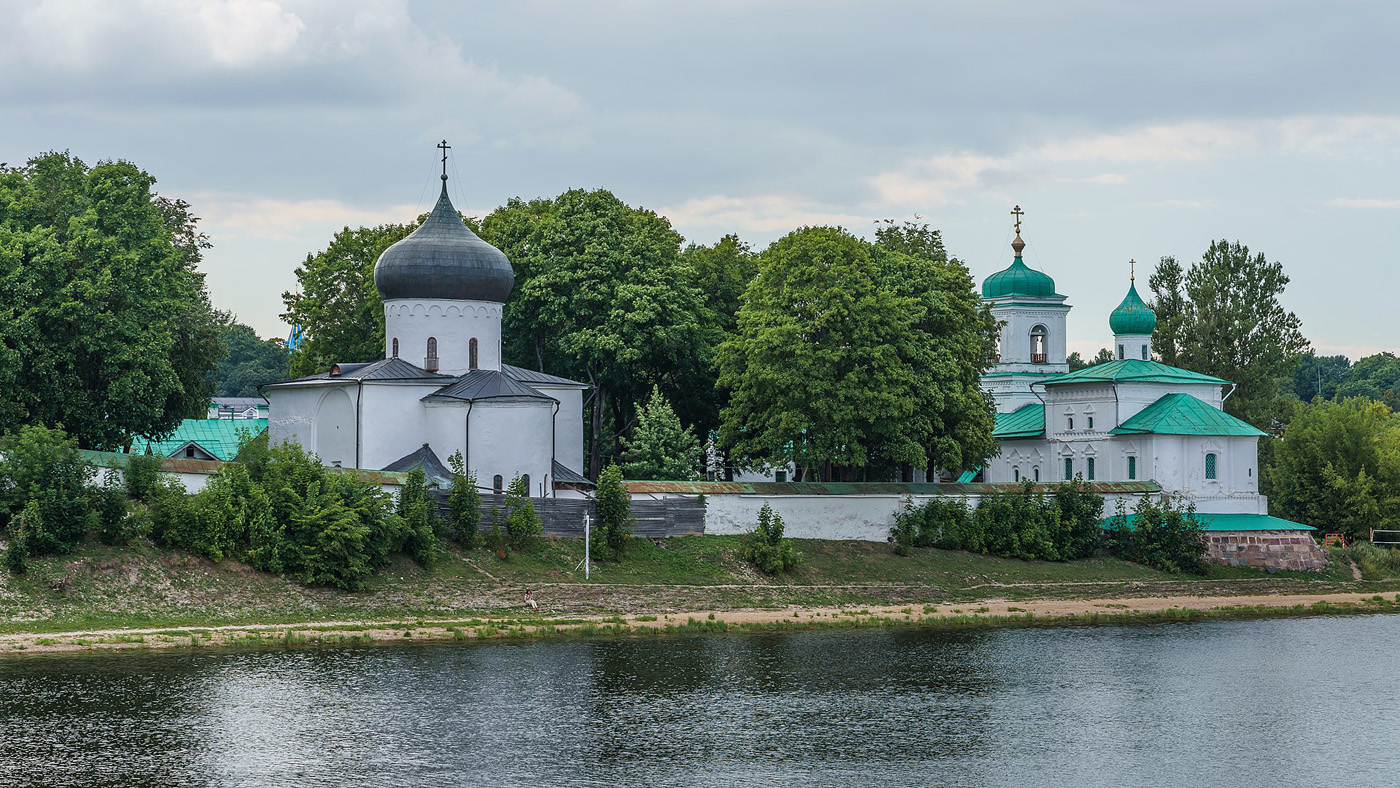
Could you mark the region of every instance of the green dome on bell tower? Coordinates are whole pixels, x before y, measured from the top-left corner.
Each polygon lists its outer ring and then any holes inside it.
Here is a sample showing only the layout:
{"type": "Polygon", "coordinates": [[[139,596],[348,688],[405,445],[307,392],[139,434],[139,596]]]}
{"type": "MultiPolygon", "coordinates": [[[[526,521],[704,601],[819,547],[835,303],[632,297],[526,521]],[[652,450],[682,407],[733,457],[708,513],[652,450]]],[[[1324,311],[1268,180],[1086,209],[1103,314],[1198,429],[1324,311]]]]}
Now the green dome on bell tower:
{"type": "Polygon", "coordinates": [[[1061,298],[1055,291],[1055,281],[1047,274],[1032,269],[1023,262],[1022,252],[1026,245],[1019,235],[1020,221],[1020,209],[1018,205],[1013,214],[1017,214],[1016,229],[1016,236],[1012,244],[1015,254],[1013,262],[1010,266],[987,277],[982,284],[982,296],[987,299],[1010,297],[1061,298]]]}
{"type": "Polygon", "coordinates": [[[1135,288],[1135,274],[1130,280],[1130,290],[1120,304],[1110,315],[1110,328],[1116,336],[1150,336],[1155,329],[1157,320],[1153,311],[1140,297],[1135,288]]]}

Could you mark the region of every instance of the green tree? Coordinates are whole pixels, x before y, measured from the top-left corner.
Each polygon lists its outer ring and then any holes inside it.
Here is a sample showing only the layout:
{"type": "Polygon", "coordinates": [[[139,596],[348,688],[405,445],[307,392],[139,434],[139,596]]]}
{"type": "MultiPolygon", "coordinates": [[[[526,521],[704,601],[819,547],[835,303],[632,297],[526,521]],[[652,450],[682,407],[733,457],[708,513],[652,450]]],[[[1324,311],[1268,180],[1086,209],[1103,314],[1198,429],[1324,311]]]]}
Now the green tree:
{"type": "Polygon", "coordinates": [[[699,295],[699,340],[694,353],[681,357],[668,376],[670,384],[668,388],[669,399],[682,421],[693,426],[699,434],[705,434],[719,427],[721,411],[728,401],[726,390],[714,386],[716,348],[734,334],[737,326],[737,313],[747,286],[757,274],[757,259],[749,245],[730,233],[711,246],[691,244],[682,252],[681,261],[686,271],[686,279],[699,295]]]}
{"type": "Polygon", "coordinates": [[[435,526],[437,519],[436,500],[427,488],[424,471],[419,467],[414,467],[408,474],[396,500],[396,512],[402,523],[406,549],[418,563],[426,567],[435,563],[438,546],[435,526]]]}
{"type": "Polygon", "coordinates": [[[523,476],[516,476],[508,486],[505,492],[505,530],[511,546],[515,548],[523,547],[536,537],[543,535],[543,525],[530,497],[527,482],[523,476]]]}
{"type": "Polygon", "coordinates": [[[1166,572],[1202,574],[1206,572],[1207,545],[1203,533],[1203,524],[1195,517],[1195,504],[1177,499],[1159,503],[1149,496],[1140,500],[1130,521],[1120,501],[1118,510],[1110,520],[1106,535],[1106,545],[1121,558],[1166,572]]]}
{"type": "Polygon", "coordinates": [[[482,517],[482,498],[478,489],[475,471],[465,471],[463,454],[459,451],[455,451],[448,460],[452,474],[447,501],[447,506],[450,513],[449,529],[451,538],[464,547],[474,547],[479,540],[479,527],[482,517]]]}
{"type": "Polygon", "coordinates": [[[202,415],[212,390],[208,377],[219,355],[218,324],[197,267],[207,242],[185,202],[160,197],[151,190],[156,180],[129,162],[102,162],[91,168],[65,152],[36,157],[22,167],[0,166],[0,430],[10,431],[22,423],[61,425],[85,447],[111,450],[126,445],[132,436],[165,434],[186,417],[202,415]]]}
{"type": "Polygon", "coordinates": [[[505,252],[516,268],[516,289],[505,310],[509,360],[589,382],[593,387],[589,420],[589,477],[598,478],[605,456],[617,456],[637,403],[657,383],[665,391],[673,391],[675,370],[689,366],[704,347],[699,317],[700,299],[680,258],[681,237],[664,218],[649,210],[629,207],[607,190],[571,190],[550,201],[512,201],[482,220],[483,237],[505,252]]]}
{"type": "Polygon", "coordinates": [[[344,228],[335,235],[326,249],[309,256],[295,272],[298,282],[297,291],[282,293],[285,309],[281,317],[290,324],[301,326],[304,332],[301,344],[291,357],[290,373],[298,377],[325,371],[334,362],[371,362],[384,356],[384,322],[383,303],[374,284],[374,267],[381,252],[416,229],[416,224],[384,224],[373,227],[344,228]]]}
{"type": "Polygon", "coordinates": [[[622,469],[626,478],[640,480],[689,480],[698,478],[701,458],[700,441],[683,426],[668,402],[657,388],[653,387],[651,395],[645,403],[639,403],[631,439],[624,440],[623,463],[622,469]]]}
{"type": "Polygon", "coordinates": [[[1327,531],[1345,533],[1349,539],[1366,539],[1370,528],[1400,529],[1400,419],[1382,403],[1363,398],[1349,398],[1341,401],[1317,400],[1309,404],[1298,404],[1281,440],[1274,445],[1272,464],[1263,470],[1269,483],[1271,508],[1277,515],[1327,531]]]}
{"type": "Polygon", "coordinates": [[[1159,310],[1153,345],[1163,362],[1230,380],[1239,387],[1225,405],[1227,412],[1266,430],[1287,417],[1293,377],[1301,354],[1308,348],[1296,315],[1284,309],[1278,299],[1289,281],[1280,263],[1268,261],[1262,253],[1252,255],[1246,246],[1221,240],[1213,243],[1183,277],[1174,259],[1165,257],[1149,281],[1155,295],[1154,310],[1159,310]]]}
{"type": "Polygon", "coordinates": [[[1332,397],[1336,399],[1360,396],[1384,402],[1393,411],[1400,411],[1400,359],[1388,351],[1360,359],[1345,374],[1341,382],[1336,384],[1332,397]]]}
{"type": "Polygon", "coordinates": [[[259,397],[258,385],[287,380],[290,373],[288,352],[279,339],[260,339],[251,327],[232,321],[223,331],[220,337],[226,351],[216,365],[212,378],[214,383],[214,396],[227,397],[259,397]]]}
{"type": "Polygon", "coordinates": [[[1333,399],[1337,397],[1339,387],[1347,380],[1352,365],[1347,357],[1342,355],[1319,356],[1310,350],[1301,355],[1298,369],[1294,376],[1292,389],[1295,396],[1303,402],[1308,402],[1319,396],[1325,399],[1333,399]]]}
{"type": "Polygon", "coordinates": [[[766,501],[760,510],[755,530],[747,536],[744,546],[744,557],[760,570],[768,574],[776,574],[790,570],[802,562],[802,555],[795,547],[791,539],[784,538],[785,524],[781,516],[774,512],[766,501]]]}
{"type": "Polygon", "coordinates": [[[0,438],[0,514],[7,523],[30,504],[37,506],[37,518],[30,526],[24,540],[28,553],[33,555],[70,552],[83,542],[88,532],[97,523],[90,505],[89,484],[95,469],[80,455],[76,440],[59,429],[30,424],[0,438]]]}
{"type": "Polygon", "coordinates": [[[719,384],[731,391],[719,441],[736,454],[779,467],[792,461],[805,476],[831,480],[883,479],[912,468],[960,469],[977,465],[995,452],[990,404],[980,389],[980,377],[995,353],[995,323],[974,292],[970,274],[960,263],[912,255],[859,240],[840,228],[803,228],[780,239],[759,256],[760,274],[750,285],[738,316],[738,335],[719,349],[719,384]]]}
{"type": "Polygon", "coordinates": [[[622,482],[622,470],[615,464],[610,464],[599,476],[595,494],[598,522],[591,535],[591,549],[594,555],[620,559],[630,537],[634,521],[630,513],[631,497],[622,482]]]}
{"type": "Polygon", "coordinates": [[[1095,356],[1087,361],[1076,351],[1069,354],[1067,361],[1071,372],[1115,360],[1114,355],[1108,348],[1101,348],[1095,356]]]}

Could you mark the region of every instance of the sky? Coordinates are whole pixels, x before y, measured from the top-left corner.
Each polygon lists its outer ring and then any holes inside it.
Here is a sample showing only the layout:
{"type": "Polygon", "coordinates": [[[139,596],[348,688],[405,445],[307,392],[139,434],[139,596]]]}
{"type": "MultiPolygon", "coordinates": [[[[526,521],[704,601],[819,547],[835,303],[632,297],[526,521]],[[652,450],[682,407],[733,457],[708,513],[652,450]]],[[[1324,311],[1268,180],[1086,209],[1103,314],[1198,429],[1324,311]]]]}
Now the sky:
{"type": "Polygon", "coordinates": [[[925,2],[521,0],[0,0],[0,161],[16,165],[49,150],[67,150],[87,162],[127,159],[154,175],[159,193],[189,201],[212,243],[203,265],[212,301],[267,336],[286,336],[281,293],[295,287],[294,269],[343,227],[411,220],[431,207],[438,187],[438,140],[450,142],[450,192],[459,211],[480,217],[512,197],[552,197],[570,188],[608,188],[626,202],[664,214],[689,241],[708,244],[733,231],[758,249],[802,225],[838,224],[867,237],[880,219],[927,221],[978,280],[1010,263],[1011,207],[1023,206],[1027,263],[1050,274],[1070,304],[1070,349],[1090,354],[1111,342],[1106,317],[1126,292],[1130,258],[1143,273],[1165,255],[1189,264],[1215,239],[1236,240],[1282,264],[1292,281],[1282,299],[1319,352],[1359,356],[1398,348],[1391,332],[1399,273],[1391,260],[1400,230],[1400,92],[1396,88],[1400,4],[1348,2],[925,2]]]}

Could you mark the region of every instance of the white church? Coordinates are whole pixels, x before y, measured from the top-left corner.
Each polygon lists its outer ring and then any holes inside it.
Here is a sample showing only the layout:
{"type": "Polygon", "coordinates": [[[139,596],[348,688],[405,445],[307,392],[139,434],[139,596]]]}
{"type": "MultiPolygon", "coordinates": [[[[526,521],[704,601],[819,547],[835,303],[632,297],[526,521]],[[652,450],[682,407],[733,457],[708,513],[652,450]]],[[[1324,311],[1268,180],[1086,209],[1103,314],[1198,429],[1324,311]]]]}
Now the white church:
{"type": "Polygon", "coordinates": [[[460,451],[467,470],[476,473],[478,485],[500,491],[516,477],[523,477],[533,497],[550,497],[561,487],[592,487],[584,475],[583,394],[586,384],[502,363],[502,313],[515,281],[508,257],[473,233],[463,222],[448,197],[445,171],[441,194],[429,217],[411,234],[385,250],[375,264],[374,280],[385,307],[385,358],[371,363],[335,364],[327,372],[262,387],[269,404],[268,436],[271,442],[295,441],[331,466],[398,471],[421,467],[431,479],[443,484],[449,478],[445,460],[460,451]]]}
{"type": "Polygon", "coordinates": [[[1258,492],[1257,440],[1265,433],[1223,411],[1224,402],[1235,390],[1230,381],[1152,361],[1151,339],[1157,318],[1140,297],[1131,278],[1127,295],[1109,317],[1115,356],[1113,361],[1070,372],[1066,352],[1066,316],[1071,308],[1051,277],[1024,264],[1018,217],[1012,265],[985,278],[981,296],[1002,326],[998,360],[981,381],[996,404],[995,433],[1002,451],[981,469],[986,482],[1059,481],[1079,477],[1092,482],[1154,481],[1166,492],[1192,500],[1202,514],[1266,516],[1266,500],[1258,492]]]}

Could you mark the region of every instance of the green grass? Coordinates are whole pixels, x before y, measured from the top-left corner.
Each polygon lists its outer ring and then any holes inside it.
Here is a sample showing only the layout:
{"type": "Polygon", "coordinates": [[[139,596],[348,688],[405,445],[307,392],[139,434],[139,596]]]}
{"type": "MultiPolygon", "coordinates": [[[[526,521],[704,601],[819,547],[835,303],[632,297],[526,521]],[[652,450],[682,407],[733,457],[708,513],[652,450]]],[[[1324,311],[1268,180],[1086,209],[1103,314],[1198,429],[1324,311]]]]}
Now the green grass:
{"type": "MultiPolygon", "coordinates": [[[[790,574],[764,576],[742,560],[740,536],[673,537],[659,544],[635,539],[621,562],[595,562],[588,582],[577,567],[583,555],[581,542],[545,539],[502,560],[491,552],[448,550],[431,572],[401,558],[376,575],[360,593],[309,587],[229,561],[217,563],[139,543],[122,549],[90,544],[73,554],[33,559],[28,575],[0,574],[0,632],[50,632],[142,628],[162,630],[161,635],[209,640],[209,627],[327,622],[452,621],[463,627],[499,627],[503,616],[524,616],[523,591],[532,587],[552,625],[578,621],[570,615],[623,614],[638,622],[649,615],[711,609],[897,605],[928,611],[954,604],[975,610],[979,600],[1126,596],[1169,593],[1237,593],[1346,591],[1391,592],[1400,588],[1400,562],[1390,555],[1354,552],[1366,579],[1358,583],[1351,575],[1351,554],[1334,550],[1334,566],[1325,573],[1265,573],[1239,568],[1215,568],[1205,577],[1173,576],[1107,557],[1060,563],[1004,559],[955,551],[917,550],[909,557],[896,556],[888,545],[862,542],[798,540],[805,562],[790,574]]],[[[594,625],[607,630],[622,625],[614,620],[594,625]]]]}

